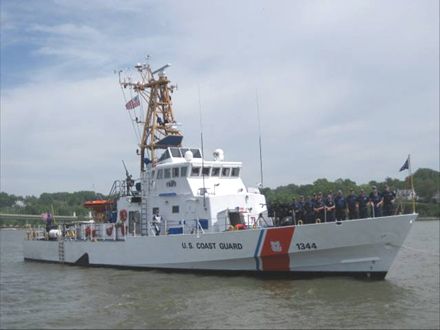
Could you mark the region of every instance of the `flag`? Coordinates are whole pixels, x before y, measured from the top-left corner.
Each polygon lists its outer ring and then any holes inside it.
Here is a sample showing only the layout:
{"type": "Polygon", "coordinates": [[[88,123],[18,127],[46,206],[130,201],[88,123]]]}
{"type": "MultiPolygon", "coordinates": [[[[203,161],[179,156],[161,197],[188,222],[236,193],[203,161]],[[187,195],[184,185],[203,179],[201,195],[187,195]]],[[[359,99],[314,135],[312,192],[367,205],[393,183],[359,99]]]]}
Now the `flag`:
{"type": "Polygon", "coordinates": [[[137,95],[127,103],[125,107],[126,107],[127,110],[133,109],[141,105],[140,104],[139,96],[137,95]]]}
{"type": "Polygon", "coordinates": [[[400,169],[399,172],[405,170],[405,169],[409,169],[409,155],[407,159],[400,169]]]}

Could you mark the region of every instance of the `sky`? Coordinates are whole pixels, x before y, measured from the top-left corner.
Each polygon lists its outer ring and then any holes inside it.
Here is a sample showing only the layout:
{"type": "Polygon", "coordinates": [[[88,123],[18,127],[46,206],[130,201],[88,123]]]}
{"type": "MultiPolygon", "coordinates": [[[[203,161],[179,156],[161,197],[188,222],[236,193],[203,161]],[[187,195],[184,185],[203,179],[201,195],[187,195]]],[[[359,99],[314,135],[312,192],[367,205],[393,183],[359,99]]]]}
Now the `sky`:
{"type": "Polygon", "coordinates": [[[263,0],[182,1],[104,0],[79,1],[59,0],[1,0],[1,191],[21,196],[53,192],[89,190],[108,193],[114,180],[124,178],[123,159],[134,178],[139,176],[139,163],[136,152],[138,142],[115,71],[122,70],[129,75],[134,64],[149,62],[153,69],[171,63],[166,72],[170,80],[179,87],[172,97],[175,116],[184,135],[184,146],[200,147],[200,134],[203,130],[205,158],[211,159],[214,149],[223,148],[226,160],[243,161],[242,177],[246,185],[255,186],[260,182],[259,135],[262,142],[264,186],[274,188],[281,185],[312,183],[320,177],[332,180],[349,178],[359,184],[383,180],[388,177],[403,179],[408,172],[398,172],[410,153],[413,172],[419,168],[439,169],[439,2],[435,0],[371,0],[367,1],[263,0]]]}

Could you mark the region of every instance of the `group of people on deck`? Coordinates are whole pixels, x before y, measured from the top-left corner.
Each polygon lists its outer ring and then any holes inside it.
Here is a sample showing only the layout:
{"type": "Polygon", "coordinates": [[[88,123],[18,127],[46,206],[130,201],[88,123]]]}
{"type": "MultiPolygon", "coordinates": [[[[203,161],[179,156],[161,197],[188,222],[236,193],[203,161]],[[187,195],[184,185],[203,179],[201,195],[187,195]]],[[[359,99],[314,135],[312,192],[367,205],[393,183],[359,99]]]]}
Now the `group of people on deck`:
{"type": "Polygon", "coordinates": [[[396,196],[394,192],[390,190],[389,186],[385,186],[385,190],[380,193],[374,185],[371,192],[368,196],[362,188],[358,196],[352,188],[349,195],[345,196],[340,189],[334,197],[332,191],[325,196],[320,192],[310,197],[300,196],[298,202],[294,197],[292,203],[292,212],[294,223],[305,224],[320,222],[327,222],[373,217],[389,216],[394,214],[394,203],[396,196]]]}

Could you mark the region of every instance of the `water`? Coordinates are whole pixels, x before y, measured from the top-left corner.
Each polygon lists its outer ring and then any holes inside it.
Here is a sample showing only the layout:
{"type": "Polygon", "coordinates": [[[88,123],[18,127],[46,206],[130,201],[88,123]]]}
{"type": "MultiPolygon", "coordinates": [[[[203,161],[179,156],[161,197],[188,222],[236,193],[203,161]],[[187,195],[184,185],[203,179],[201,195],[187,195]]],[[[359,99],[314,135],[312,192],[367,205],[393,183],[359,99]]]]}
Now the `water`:
{"type": "Polygon", "coordinates": [[[439,221],[416,222],[385,280],[372,282],[343,277],[300,280],[263,279],[245,276],[225,276],[167,273],[156,271],[139,271],[73,267],[64,265],[23,262],[22,249],[23,231],[0,231],[1,262],[0,275],[0,328],[166,328],[327,328],[430,328],[439,329],[439,221]]]}

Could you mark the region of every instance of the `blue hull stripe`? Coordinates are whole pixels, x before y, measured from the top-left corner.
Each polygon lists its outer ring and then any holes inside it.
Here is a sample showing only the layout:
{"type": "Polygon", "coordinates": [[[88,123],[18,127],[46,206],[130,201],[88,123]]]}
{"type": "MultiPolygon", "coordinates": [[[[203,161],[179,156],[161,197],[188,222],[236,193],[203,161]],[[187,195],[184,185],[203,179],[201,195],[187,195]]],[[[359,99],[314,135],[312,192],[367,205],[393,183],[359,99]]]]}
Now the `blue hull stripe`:
{"type": "Polygon", "coordinates": [[[259,260],[259,256],[258,256],[261,244],[263,237],[264,231],[263,228],[260,232],[258,240],[256,249],[254,255],[256,262],[256,270],[259,271],[260,269],[259,260]]]}

